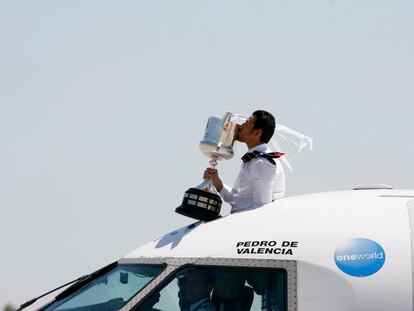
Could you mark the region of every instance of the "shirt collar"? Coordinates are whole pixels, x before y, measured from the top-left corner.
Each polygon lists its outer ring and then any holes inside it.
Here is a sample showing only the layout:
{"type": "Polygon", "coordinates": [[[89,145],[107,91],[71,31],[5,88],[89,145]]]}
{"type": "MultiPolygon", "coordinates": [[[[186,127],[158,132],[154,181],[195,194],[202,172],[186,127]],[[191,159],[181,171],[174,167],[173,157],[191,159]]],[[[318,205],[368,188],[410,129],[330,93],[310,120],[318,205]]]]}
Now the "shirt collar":
{"type": "Polygon", "coordinates": [[[196,310],[195,309],[206,301],[210,299],[208,298],[204,298],[190,305],[189,310],[190,311],[196,310]]]}

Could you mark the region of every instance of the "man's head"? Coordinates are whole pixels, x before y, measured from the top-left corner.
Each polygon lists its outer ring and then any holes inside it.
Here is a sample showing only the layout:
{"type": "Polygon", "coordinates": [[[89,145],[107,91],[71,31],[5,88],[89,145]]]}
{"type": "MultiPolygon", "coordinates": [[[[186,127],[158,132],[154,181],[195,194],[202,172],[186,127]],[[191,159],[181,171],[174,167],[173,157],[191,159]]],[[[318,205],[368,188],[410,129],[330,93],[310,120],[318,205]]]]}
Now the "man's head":
{"type": "Polygon", "coordinates": [[[196,302],[204,298],[209,298],[214,285],[214,279],[211,274],[207,271],[188,270],[184,276],[178,279],[178,285],[180,289],[178,294],[180,299],[180,304],[191,304],[196,302]]]}
{"type": "Polygon", "coordinates": [[[240,126],[240,129],[237,136],[237,140],[244,142],[250,147],[255,146],[262,143],[268,143],[273,135],[275,130],[275,120],[272,114],[263,110],[257,110],[252,114],[244,124],[240,126]]]}

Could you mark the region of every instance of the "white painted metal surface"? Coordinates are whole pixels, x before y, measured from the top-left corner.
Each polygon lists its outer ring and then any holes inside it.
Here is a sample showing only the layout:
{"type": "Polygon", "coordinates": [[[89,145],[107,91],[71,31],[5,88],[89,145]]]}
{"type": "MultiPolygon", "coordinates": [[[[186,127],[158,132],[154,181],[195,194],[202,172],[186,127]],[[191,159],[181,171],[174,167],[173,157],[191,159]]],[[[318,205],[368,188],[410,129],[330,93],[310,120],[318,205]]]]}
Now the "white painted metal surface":
{"type": "Polygon", "coordinates": [[[298,310],[316,311],[327,310],[339,311],[344,310],[360,311],[364,310],[413,310],[412,295],[412,264],[411,235],[408,208],[408,202],[414,198],[414,190],[403,190],[377,189],[379,190],[349,191],[315,194],[286,198],[255,210],[230,215],[208,223],[199,222],[167,234],[127,254],[121,261],[128,261],[141,258],[195,258],[222,258],[292,260],[297,261],[297,286],[298,310]]]}

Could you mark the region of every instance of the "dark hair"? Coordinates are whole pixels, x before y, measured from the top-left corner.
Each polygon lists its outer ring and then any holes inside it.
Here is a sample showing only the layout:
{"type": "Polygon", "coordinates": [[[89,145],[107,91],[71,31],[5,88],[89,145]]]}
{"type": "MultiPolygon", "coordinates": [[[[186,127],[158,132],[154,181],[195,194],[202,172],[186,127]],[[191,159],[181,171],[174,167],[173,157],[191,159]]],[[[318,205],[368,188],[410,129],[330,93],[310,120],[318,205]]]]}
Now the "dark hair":
{"type": "Polygon", "coordinates": [[[258,110],[252,113],[255,118],[254,129],[262,129],[261,140],[264,143],[268,143],[273,135],[274,133],[276,124],[274,116],[270,113],[263,110],[258,110]]]}

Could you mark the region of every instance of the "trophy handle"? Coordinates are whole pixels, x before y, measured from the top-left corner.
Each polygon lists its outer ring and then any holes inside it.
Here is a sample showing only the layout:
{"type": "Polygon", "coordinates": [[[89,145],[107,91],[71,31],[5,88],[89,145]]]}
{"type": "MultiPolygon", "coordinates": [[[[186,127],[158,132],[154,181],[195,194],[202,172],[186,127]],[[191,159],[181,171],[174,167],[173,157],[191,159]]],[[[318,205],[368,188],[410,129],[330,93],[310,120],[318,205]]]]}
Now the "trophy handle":
{"type": "MultiPolygon", "coordinates": [[[[214,189],[211,179],[205,181],[200,185],[203,190],[206,191],[210,191],[210,189],[214,189]]],[[[209,161],[210,167],[210,168],[214,168],[213,169],[217,166],[217,158],[213,158],[209,161]]]]}
{"type": "Polygon", "coordinates": [[[213,158],[209,161],[210,167],[210,168],[214,168],[213,169],[217,166],[217,158],[213,158]]]}
{"type": "Polygon", "coordinates": [[[202,188],[205,192],[206,191],[210,192],[210,189],[214,188],[213,187],[211,179],[207,180],[205,180],[207,181],[203,183],[202,188]]]}

